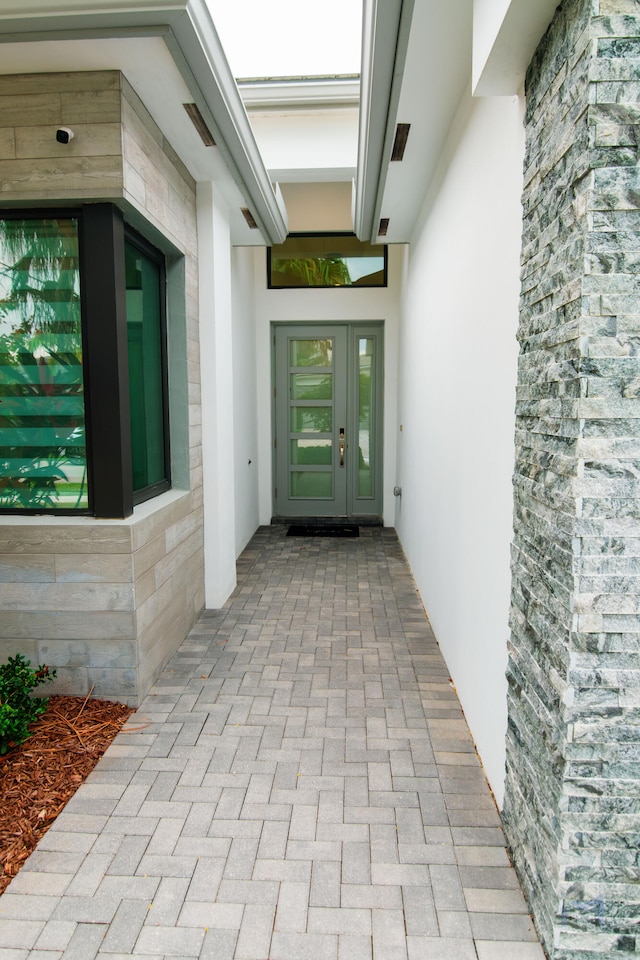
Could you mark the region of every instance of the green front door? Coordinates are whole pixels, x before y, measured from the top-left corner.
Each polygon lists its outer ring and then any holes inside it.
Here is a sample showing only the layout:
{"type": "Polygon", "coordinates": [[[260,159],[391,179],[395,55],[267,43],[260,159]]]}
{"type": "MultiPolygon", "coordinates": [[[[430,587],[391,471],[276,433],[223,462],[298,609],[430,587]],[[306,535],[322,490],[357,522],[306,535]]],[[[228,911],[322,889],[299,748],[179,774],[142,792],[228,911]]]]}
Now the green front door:
{"type": "Polygon", "coordinates": [[[275,361],[275,515],[281,517],[381,517],[382,507],[381,487],[382,459],[381,427],[382,421],[382,324],[275,324],[274,337],[275,361]]]}

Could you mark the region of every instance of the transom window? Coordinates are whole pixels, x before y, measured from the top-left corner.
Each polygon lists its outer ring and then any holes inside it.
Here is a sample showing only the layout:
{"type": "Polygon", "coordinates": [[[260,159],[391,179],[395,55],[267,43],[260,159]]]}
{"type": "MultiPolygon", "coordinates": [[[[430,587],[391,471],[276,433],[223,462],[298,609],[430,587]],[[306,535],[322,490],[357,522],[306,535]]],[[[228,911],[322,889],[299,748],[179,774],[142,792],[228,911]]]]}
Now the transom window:
{"type": "Polygon", "coordinates": [[[376,246],[360,241],[352,234],[290,234],[283,244],[273,246],[268,251],[267,267],[269,288],[325,287],[383,287],[387,285],[387,251],[385,246],[376,246]]]}

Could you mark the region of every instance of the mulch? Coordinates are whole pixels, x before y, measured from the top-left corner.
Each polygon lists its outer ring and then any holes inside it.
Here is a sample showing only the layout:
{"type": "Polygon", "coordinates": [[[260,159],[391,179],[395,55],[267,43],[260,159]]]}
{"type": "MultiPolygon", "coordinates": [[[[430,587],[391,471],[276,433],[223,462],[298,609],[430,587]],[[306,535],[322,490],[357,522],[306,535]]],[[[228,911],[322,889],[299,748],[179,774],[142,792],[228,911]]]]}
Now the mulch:
{"type": "Polygon", "coordinates": [[[0,894],[4,891],[41,838],[51,826],[67,802],[86,778],[133,711],[131,707],[110,701],[68,696],[50,696],[47,709],[31,726],[32,736],[0,758],[0,894]]]}

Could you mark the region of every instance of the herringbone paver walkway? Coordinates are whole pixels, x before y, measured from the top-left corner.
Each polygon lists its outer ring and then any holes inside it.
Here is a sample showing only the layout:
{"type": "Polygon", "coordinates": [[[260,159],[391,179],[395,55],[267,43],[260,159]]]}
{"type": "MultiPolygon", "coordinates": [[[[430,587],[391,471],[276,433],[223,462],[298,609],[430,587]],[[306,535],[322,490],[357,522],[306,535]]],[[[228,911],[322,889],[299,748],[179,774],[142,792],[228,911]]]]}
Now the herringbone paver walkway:
{"type": "Polygon", "coordinates": [[[261,528],[239,561],[239,587],[223,610],[204,613],[132,719],[0,899],[0,960],[124,960],[448,960],[541,960],[543,954],[508,859],[498,818],[454,691],[393,531],[363,528],[359,539],[286,538],[286,527],[261,528]]]}

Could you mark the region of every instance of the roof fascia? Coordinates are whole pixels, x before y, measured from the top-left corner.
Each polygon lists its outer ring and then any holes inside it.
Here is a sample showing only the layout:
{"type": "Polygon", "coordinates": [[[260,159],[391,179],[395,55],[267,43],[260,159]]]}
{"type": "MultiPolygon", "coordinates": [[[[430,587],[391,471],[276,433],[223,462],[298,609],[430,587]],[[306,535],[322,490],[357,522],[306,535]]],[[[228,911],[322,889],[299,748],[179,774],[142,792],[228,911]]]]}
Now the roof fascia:
{"type": "Polygon", "coordinates": [[[326,108],[337,109],[342,107],[355,108],[359,105],[360,82],[359,77],[274,78],[238,80],[238,87],[245,107],[252,111],[265,110],[304,110],[310,108],[326,108]]]}
{"type": "Polygon", "coordinates": [[[378,234],[378,224],[386,179],[387,163],[391,153],[403,72],[407,52],[414,0],[364,0],[359,141],[354,213],[354,230],[361,240],[376,242],[378,234]]]}
{"type": "Polygon", "coordinates": [[[162,35],[193,97],[216,139],[216,144],[241,192],[245,196],[264,239],[270,244],[282,242],[287,234],[286,212],[281,198],[276,195],[261,157],[244,106],[208,9],[204,0],[138,0],[116,6],[103,0],[68,0],[53,13],[47,0],[12,0],[0,11],[0,41],[32,41],[96,37],[149,36],[162,35]]]}

